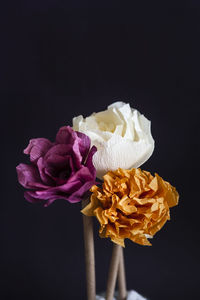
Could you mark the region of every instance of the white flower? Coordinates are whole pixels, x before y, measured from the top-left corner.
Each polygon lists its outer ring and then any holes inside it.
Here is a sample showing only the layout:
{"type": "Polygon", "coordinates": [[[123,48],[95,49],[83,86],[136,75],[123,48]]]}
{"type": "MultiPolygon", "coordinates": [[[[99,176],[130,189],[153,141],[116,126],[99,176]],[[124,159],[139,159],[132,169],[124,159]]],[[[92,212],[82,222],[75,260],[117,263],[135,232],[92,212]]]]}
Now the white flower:
{"type": "Polygon", "coordinates": [[[84,119],[82,115],[73,118],[73,129],[84,133],[90,137],[92,145],[96,146],[98,150],[93,157],[93,162],[97,172],[97,177],[101,179],[109,170],[117,170],[119,167],[124,169],[137,168],[143,164],[151,156],[154,149],[154,141],[151,134],[150,121],[142,115],[135,109],[132,109],[129,104],[121,102],[116,102],[109,106],[105,111],[94,113],[90,116],[84,119]]]}

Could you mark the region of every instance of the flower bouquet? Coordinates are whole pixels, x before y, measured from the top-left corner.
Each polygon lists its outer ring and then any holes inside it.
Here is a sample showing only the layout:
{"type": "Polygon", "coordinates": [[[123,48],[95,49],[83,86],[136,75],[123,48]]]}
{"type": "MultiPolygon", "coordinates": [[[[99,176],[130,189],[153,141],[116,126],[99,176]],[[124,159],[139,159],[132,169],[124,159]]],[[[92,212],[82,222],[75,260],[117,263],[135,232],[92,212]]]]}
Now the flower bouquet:
{"type": "Polygon", "coordinates": [[[134,291],[127,292],[126,285],[123,253],[124,241],[127,238],[140,245],[151,245],[149,240],[159,231],[170,217],[170,208],[178,204],[179,196],[175,188],[157,174],[153,175],[149,172],[138,168],[152,155],[154,148],[154,141],[151,134],[150,121],[129,105],[122,102],[116,102],[108,107],[105,111],[95,113],[84,119],[82,115],[74,118],[72,127],[66,126],[60,128],[53,143],[46,138],[37,138],[30,140],[29,145],[24,151],[30,158],[30,164],[18,164],[17,169],[19,183],[26,189],[24,196],[26,200],[32,203],[44,202],[45,208],[58,199],[64,199],[72,203],[82,202],[83,226],[84,235],[86,270],[87,294],[87,300],[103,299],[112,300],[114,296],[116,282],[118,277],[118,291],[116,295],[117,299],[124,300],[145,299],[134,291]],[[95,257],[93,231],[93,217],[96,217],[100,225],[99,233],[101,238],[110,238],[113,243],[113,248],[108,275],[106,292],[104,296],[97,296],[95,278],[95,257]]]}

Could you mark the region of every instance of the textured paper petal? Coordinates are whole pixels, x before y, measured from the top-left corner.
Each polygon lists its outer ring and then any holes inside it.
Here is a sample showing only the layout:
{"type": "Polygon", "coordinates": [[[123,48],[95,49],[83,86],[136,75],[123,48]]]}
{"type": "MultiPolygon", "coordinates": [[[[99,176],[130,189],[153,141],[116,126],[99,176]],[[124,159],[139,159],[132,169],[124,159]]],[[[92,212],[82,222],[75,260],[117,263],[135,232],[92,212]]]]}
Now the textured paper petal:
{"type": "Polygon", "coordinates": [[[146,161],[147,161],[152,154],[154,149],[154,141],[151,134],[150,121],[142,115],[136,110],[131,108],[130,105],[122,102],[117,102],[109,106],[107,110],[93,114],[85,119],[81,116],[75,117],[73,120],[73,128],[76,130],[84,133],[90,137],[92,145],[97,146],[97,152],[94,156],[94,164],[97,171],[97,177],[101,179],[105,175],[108,170],[115,170],[119,167],[125,169],[136,168],[142,165],[146,161]]]}
{"type": "Polygon", "coordinates": [[[97,177],[101,179],[109,170],[115,170],[119,168],[119,167],[124,169],[137,168],[147,160],[151,155],[154,149],[154,147],[142,140],[137,142],[132,141],[123,139],[120,135],[113,135],[111,139],[106,143],[99,145],[98,150],[94,156],[93,161],[95,167],[97,171],[97,177]]]}
{"type": "Polygon", "coordinates": [[[78,133],[68,126],[64,126],[58,131],[55,143],[52,143],[45,139],[33,139],[25,151],[26,154],[30,154],[31,165],[20,164],[17,168],[18,179],[21,185],[32,190],[25,192],[25,198],[30,202],[34,203],[44,201],[46,207],[58,199],[64,199],[72,203],[81,201],[94,183],[96,178],[96,171],[92,162],[93,156],[96,151],[94,146],[90,149],[90,142],[89,137],[82,133],[78,133]]]}
{"type": "Polygon", "coordinates": [[[34,188],[38,188],[42,189],[46,188],[46,185],[43,184],[40,178],[39,173],[37,169],[34,165],[29,165],[20,163],[16,168],[19,182],[24,188],[32,189],[34,188]]]}
{"type": "Polygon", "coordinates": [[[53,143],[51,142],[47,139],[43,138],[38,138],[34,139],[31,139],[29,142],[29,144],[25,150],[24,148],[24,153],[30,155],[30,161],[34,163],[37,163],[37,161],[39,158],[44,156],[48,150],[52,147],[53,143]]]}
{"type": "Polygon", "coordinates": [[[95,176],[96,178],[96,168],[94,166],[93,161],[93,157],[97,150],[98,149],[94,146],[93,146],[90,151],[88,155],[87,159],[85,163],[85,165],[90,171],[94,178],[95,176]]]}
{"type": "Polygon", "coordinates": [[[91,216],[96,216],[100,224],[99,232],[101,237],[108,237],[115,243],[124,246],[124,239],[127,238],[141,245],[152,245],[147,239],[153,237],[157,231],[159,231],[170,218],[169,208],[178,204],[178,200],[179,196],[175,188],[165,181],[157,174],[153,177],[149,172],[138,169],[127,170],[119,169],[115,171],[109,171],[104,177],[103,187],[93,186],[91,189],[92,194],[90,199],[90,203],[81,211],[86,215],[91,216]]]}
{"type": "Polygon", "coordinates": [[[87,157],[88,153],[90,149],[90,143],[91,145],[90,138],[84,134],[80,132],[76,132],[78,137],[79,137],[78,144],[79,144],[79,148],[82,158],[82,162],[85,162],[85,160],[87,157]]]}
{"type": "Polygon", "coordinates": [[[69,126],[64,126],[60,128],[56,136],[56,143],[59,144],[73,145],[75,140],[77,139],[77,135],[75,131],[69,126]]]}

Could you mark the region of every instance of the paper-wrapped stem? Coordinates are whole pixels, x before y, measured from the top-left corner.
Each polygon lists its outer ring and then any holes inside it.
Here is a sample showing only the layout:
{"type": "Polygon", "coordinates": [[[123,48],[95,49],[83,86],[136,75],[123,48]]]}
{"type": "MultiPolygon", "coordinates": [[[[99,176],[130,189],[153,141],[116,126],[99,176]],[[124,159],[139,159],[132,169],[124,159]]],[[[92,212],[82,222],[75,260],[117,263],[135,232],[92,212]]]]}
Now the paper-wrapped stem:
{"type": "Polygon", "coordinates": [[[126,300],[127,296],[126,282],[125,269],[124,258],[123,249],[124,248],[120,247],[120,256],[118,270],[118,286],[119,296],[119,300],[126,300]]]}
{"type": "Polygon", "coordinates": [[[111,258],[109,270],[107,284],[106,296],[106,300],[113,300],[113,298],[116,282],[118,272],[119,262],[121,255],[121,246],[117,245],[118,244],[113,243],[112,257],[111,258]]]}
{"type": "MultiPolygon", "coordinates": [[[[95,260],[94,247],[93,226],[93,222],[92,217],[90,217],[83,215],[83,226],[84,236],[85,254],[86,274],[87,295],[87,299],[90,300],[95,300],[96,298],[96,290],[95,269],[95,260]]],[[[89,203],[89,199],[86,199],[82,200],[82,208],[83,208],[89,203]]]]}

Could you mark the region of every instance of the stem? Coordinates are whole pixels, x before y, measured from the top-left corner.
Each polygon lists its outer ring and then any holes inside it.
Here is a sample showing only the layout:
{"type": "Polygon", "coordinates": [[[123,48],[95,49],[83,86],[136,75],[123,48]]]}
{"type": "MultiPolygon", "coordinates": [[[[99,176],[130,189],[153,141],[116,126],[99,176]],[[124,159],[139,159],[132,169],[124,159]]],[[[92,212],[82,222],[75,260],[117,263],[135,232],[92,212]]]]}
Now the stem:
{"type": "Polygon", "coordinates": [[[119,261],[121,254],[121,246],[118,245],[114,243],[113,246],[112,255],[109,270],[107,285],[106,298],[106,300],[113,300],[113,298],[115,287],[117,276],[118,269],[119,265],[119,261]]]}
{"type": "Polygon", "coordinates": [[[119,296],[119,300],[126,300],[127,295],[126,284],[125,268],[124,261],[123,248],[121,247],[120,259],[119,263],[118,272],[118,282],[119,296]]]}
{"type": "MultiPolygon", "coordinates": [[[[84,238],[85,254],[86,274],[87,294],[87,299],[90,300],[95,300],[96,298],[96,292],[95,271],[95,262],[94,245],[93,228],[93,224],[92,217],[90,217],[83,215],[83,224],[84,238]]],[[[86,199],[82,200],[82,208],[83,208],[89,203],[89,199],[86,199]]]]}

